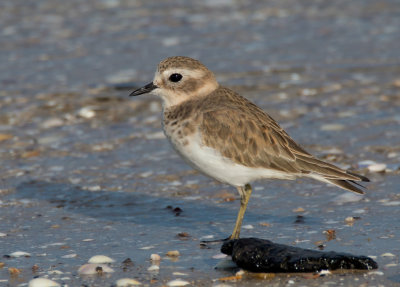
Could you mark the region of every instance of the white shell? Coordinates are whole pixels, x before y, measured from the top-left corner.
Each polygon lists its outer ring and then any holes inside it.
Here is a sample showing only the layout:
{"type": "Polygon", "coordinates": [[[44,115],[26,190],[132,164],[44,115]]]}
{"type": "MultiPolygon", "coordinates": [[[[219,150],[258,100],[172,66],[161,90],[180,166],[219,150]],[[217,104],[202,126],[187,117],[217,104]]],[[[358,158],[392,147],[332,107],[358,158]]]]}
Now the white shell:
{"type": "Polygon", "coordinates": [[[170,281],[167,283],[167,286],[171,287],[184,286],[188,285],[191,283],[189,282],[181,279],[178,279],[170,281]]]}
{"type": "Polygon", "coordinates": [[[115,262],[115,260],[107,256],[103,255],[96,255],[92,257],[88,260],[88,263],[92,263],[96,264],[101,263],[111,263],[115,262]]]}
{"type": "Polygon", "coordinates": [[[28,287],[59,287],[62,286],[58,283],[49,279],[45,278],[37,278],[29,281],[28,287]]]}
{"type": "Polygon", "coordinates": [[[10,256],[15,258],[24,256],[25,257],[30,257],[31,255],[32,254],[25,252],[21,251],[17,251],[12,253],[11,252],[10,256]]]}
{"type": "Polygon", "coordinates": [[[160,261],[161,259],[160,255],[156,254],[151,254],[150,259],[153,261],[160,261]]]}
{"type": "Polygon", "coordinates": [[[173,251],[168,251],[166,254],[166,256],[172,257],[176,257],[180,256],[180,252],[177,250],[171,250],[173,251]]]}
{"type": "Polygon", "coordinates": [[[157,265],[152,265],[146,270],[151,271],[157,271],[161,268],[157,265]]]}
{"type": "Polygon", "coordinates": [[[383,257],[395,257],[395,255],[391,253],[387,252],[389,253],[384,253],[380,255],[383,257]]]}
{"type": "Polygon", "coordinates": [[[79,115],[80,116],[84,118],[89,119],[95,117],[96,113],[95,112],[92,108],[88,107],[84,107],[80,109],[78,113],[79,115]]]}
{"type": "Polygon", "coordinates": [[[386,170],[387,166],[386,164],[382,163],[374,163],[376,164],[372,164],[367,167],[370,172],[382,172],[386,170]]]}
{"type": "Polygon", "coordinates": [[[78,269],[78,273],[82,275],[94,275],[98,273],[97,268],[100,267],[102,268],[102,272],[107,273],[111,273],[115,271],[107,265],[103,264],[84,264],[78,269]]]}
{"type": "Polygon", "coordinates": [[[117,280],[116,283],[115,283],[117,287],[127,287],[140,285],[142,284],[138,281],[134,279],[128,278],[124,278],[117,280]]]}

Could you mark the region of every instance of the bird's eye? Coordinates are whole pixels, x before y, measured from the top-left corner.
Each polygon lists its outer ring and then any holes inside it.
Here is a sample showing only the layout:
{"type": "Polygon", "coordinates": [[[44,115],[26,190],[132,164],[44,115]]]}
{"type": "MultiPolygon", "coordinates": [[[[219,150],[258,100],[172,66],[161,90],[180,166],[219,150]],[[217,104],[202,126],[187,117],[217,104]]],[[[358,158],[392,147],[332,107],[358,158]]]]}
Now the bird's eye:
{"type": "Polygon", "coordinates": [[[175,73],[171,75],[170,74],[169,80],[172,82],[179,82],[182,78],[183,76],[181,74],[175,73]]]}

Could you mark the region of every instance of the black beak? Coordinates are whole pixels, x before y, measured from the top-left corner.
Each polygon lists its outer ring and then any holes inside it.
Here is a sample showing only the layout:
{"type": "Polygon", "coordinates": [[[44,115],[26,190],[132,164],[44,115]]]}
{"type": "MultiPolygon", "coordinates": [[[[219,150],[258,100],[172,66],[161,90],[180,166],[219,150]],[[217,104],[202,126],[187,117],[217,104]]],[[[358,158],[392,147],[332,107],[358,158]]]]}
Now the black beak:
{"type": "Polygon", "coordinates": [[[143,87],[140,88],[132,92],[129,96],[137,96],[143,94],[148,93],[157,88],[159,88],[151,82],[143,87]]]}

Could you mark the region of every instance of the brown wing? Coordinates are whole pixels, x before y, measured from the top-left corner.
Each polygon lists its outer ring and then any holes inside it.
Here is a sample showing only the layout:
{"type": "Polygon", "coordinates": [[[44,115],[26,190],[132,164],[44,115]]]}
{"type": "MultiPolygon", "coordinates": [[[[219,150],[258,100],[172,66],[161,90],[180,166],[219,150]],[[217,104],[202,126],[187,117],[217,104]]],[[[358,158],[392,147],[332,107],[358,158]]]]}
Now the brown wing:
{"type": "MultiPolygon", "coordinates": [[[[225,157],[229,158],[235,162],[250,167],[260,167],[269,168],[294,173],[299,173],[300,171],[294,164],[296,158],[293,153],[288,147],[286,137],[277,130],[273,128],[265,122],[261,124],[240,111],[222,110],[208,112],[203,114],[203,122],[201,127],[202,131],[204,144],[220,151],[225,157]]],[[[266,119],[270,120],[267,116],[266,119]]]]}
{"type": "Polygon", "coordinates": [[[272,118],[251,102],[230,91],[229,95],[225,95],[224,104],[222,107],[220,105],[203,113],[203,120],[200,127],[203,134],[203,143],[208,146],[219,150],[226,157],[240,164],[251,167],[261,167],[296,174],[315,174],[334,184],[356,192],[363,192],[355,187],[351,189],[347,180],[364,180],[364,177],[348,172],[328,163],[322,161],[316,158],[307,152],[297,144],[290,137],[272,118]]]}

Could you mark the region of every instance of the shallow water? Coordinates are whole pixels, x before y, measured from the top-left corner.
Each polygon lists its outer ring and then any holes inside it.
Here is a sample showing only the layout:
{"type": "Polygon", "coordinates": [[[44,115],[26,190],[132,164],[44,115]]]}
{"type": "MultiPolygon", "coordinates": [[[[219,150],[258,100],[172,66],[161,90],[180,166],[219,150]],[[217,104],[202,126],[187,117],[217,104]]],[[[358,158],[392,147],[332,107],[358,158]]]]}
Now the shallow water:
{"type": "Polygon", "coordinates": [[[400,284],[399,249],[400,225],[399,221],[400,103],[400,5],[395,1],[337,1],[333,3],[301,1],[270,1],[267,6],[258,2],[210,1],[195,5],[177,1],[166,1],[161,5],[156,1],[40,1],[28,4],[19,0],[0,4],[0,22],[2,29],[0,40],[0,175],[0,255],[9,255],[16,251],[29,252],[31,257],[0,258],[0,286],[25,286],[34,276],[46,276],[67,286],[111,286],[118,278],[129,277],[148,285],[159,286],[179,277],[197,286],[219,285],[218,278],[234,275],[236,270],[215,270],[220,244],[210,245],[208,249],[200,248],[199,240],[225,238],[232,230],[239,205],[238,196],[234,188],[217,183],[192,170],[173,151],[161,131],[161,102],[153,96],[127,98],[131,89],[114,89],[121,84],[133,88],[151,81],[156,64],[167,55],[186,55],[198,58],[214,71],[219,81],[246,96],[272,115],[294,139],[311,152],[340,166],[358,169],[372,179],[365,196],[359,197],[333,187],[309,180],[257,182],[244,220],[243,237],[260,237],[276,242],[305,248],[330,250],[375,256],[380,267],[378,272],[338,274],[312,279],[302,275],[283,275],[264,280],[246,276],[237,282],[227,281],[230,286],[255,286],[292,284],[312,286],[379,284],[390,286],[400,284]],[[77,269],[96,253],[106,255],[116,260],[112,265],[115,273],[87,277],[78,275],[77,269]],[[362,163],[365,159],[387,164],[387,173],[369,173],[362,163]],[[159,272],[148,272],[152,252],[162,256],[159,272]],[[173,260],[165,257],[165,252],[178,249],[182,256],[173,260]],[[9,275],[9,267],[20,268],[20,275],[9,275]],[[121,264],[127,257],[135,263],[132,267],[121,264]],[[325,235],[325,230],[335,230],[335,239],[325,235]],[[178,214],[172,210],[177,207],[183,210],[178,214]],[[357,217],[354,222],[345,221],[350,217],[357,217]],[[178,236],[185,231],[188,237],[178,236]],[[31,270],[36,263],[38,270],[31,270]]]}

